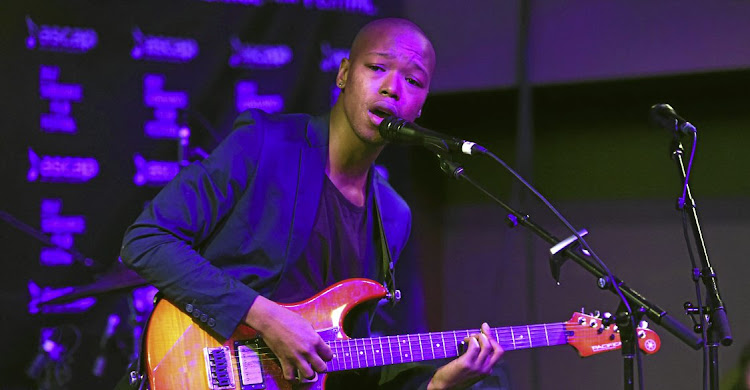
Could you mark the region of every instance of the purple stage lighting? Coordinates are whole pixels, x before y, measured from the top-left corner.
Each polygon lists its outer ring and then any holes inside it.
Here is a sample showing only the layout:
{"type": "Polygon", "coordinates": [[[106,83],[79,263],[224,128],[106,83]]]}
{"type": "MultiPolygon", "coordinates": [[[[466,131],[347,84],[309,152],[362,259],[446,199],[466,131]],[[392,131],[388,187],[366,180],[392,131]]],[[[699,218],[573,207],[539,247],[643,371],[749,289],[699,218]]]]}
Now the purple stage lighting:
{"type": "Polygon", "coordinates": [[[260,109],[269,113],[277,113],[283,111],[284,105],[283,97],[280,95],[259,95],[257,89],[257,83],[250,81],[239,81],[236,85],[236,108],[239,113],[247,109],[252,108],[260,109]]]}

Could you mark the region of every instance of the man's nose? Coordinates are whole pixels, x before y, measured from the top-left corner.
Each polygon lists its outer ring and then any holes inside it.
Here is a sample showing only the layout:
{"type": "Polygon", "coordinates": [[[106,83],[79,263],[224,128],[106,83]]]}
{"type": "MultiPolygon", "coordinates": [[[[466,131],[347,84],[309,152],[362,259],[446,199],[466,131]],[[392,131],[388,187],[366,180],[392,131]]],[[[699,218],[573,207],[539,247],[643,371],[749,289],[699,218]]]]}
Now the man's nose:
{"type": "Polygon", "coordinates": [[[382,83],[380,87],[380,95],[388,96],[396,100],[400,99],[399,98],[400,92],[400,87],[399,82],[397,76],[393,74],[390,74],[384,78],[382,83]]]}

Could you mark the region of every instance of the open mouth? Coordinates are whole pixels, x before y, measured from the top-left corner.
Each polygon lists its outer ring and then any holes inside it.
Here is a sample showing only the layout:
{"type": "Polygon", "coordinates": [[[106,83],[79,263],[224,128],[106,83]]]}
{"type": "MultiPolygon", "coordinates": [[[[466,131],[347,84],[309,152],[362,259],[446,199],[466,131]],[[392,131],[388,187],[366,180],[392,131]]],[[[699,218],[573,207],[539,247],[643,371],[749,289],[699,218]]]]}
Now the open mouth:
{"type": "Polygon", "coordinates": [[[376,108],[369,111],[372,113],[376,116],[382,118],[386,118],[393,115],[392,113],[386,110],[376,108]]]}

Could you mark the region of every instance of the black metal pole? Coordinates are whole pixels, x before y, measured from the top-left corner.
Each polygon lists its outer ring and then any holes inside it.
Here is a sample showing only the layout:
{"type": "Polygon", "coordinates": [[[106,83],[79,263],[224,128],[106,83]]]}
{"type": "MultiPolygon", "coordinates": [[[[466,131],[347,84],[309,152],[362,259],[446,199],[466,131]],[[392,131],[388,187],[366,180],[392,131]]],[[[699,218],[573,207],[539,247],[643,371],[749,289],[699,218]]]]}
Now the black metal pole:
{"type": "Polygon", "coordinates": [[[709,319],[707,323],[707,339],[709,370],[709,388],[713,390],[719,390],[719,363],[718,353],[719,343],[728,346],[733,342],[725,307],[720,295],[717,276],[709,261],[707,250],[698,219],[696,204],[689,186],[686,182],[686,172],[682,157],[684,149],[676,133],[672,142],[672,156],[677,165],[681,185],[685,186],[685,201],[682,207],[689,208],[688,212],[690,224],[692,228],[695,243],[697,247],[701,266],[701,278],[706,289],[706,302],[707,308],[706,313],[709,319]]]}

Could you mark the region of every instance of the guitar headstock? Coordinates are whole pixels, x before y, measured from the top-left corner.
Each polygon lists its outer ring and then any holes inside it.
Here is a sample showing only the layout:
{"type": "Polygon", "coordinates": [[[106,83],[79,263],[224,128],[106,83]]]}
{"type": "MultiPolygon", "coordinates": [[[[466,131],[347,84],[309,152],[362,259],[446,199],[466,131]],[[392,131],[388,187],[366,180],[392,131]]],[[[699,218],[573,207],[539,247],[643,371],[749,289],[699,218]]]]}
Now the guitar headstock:
{"type": "MultiPolygon", "coordinates": [[[[572,345],[578,352],[581,357],[585,357],[604,352],[615,350],[621,348],[621,344],[620,333],[616,325],[603,326],[603,319],[598,316],[588,315],[577,312],[565,324],[565,328],[568,344],[572,345]]],[[[637,332],[638,345],[643,352],[647,354],[652,354],[657,352],[660,348],[661,343],[659,337],[653,330],[639,326],[637,332]]]]}

